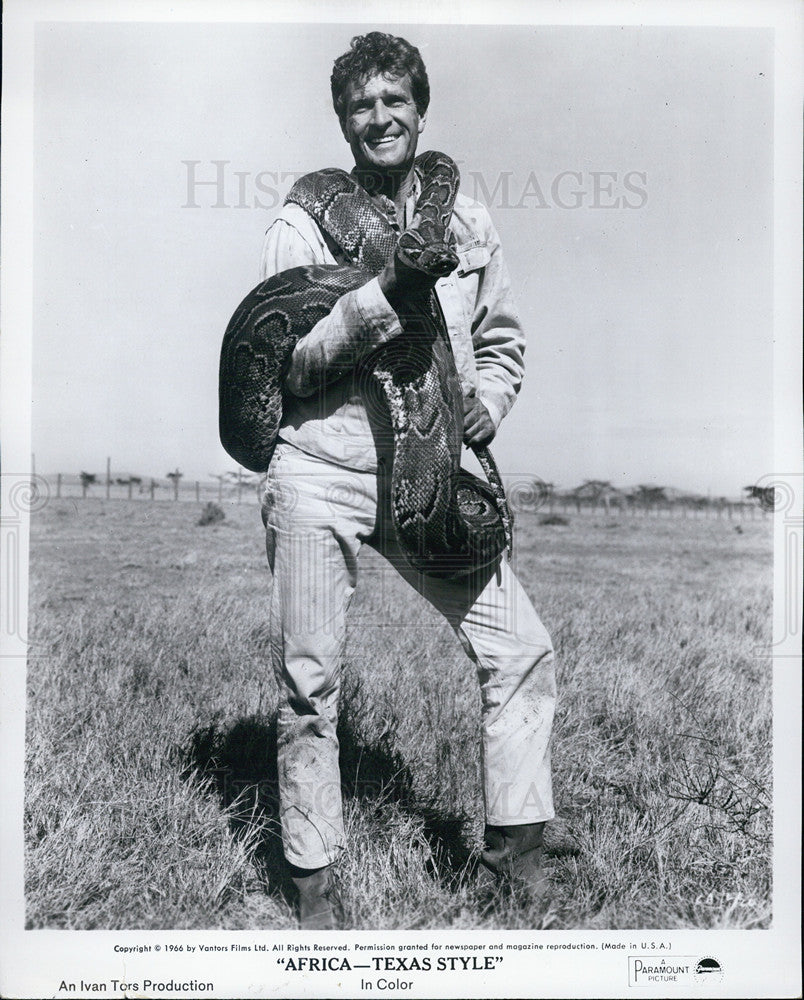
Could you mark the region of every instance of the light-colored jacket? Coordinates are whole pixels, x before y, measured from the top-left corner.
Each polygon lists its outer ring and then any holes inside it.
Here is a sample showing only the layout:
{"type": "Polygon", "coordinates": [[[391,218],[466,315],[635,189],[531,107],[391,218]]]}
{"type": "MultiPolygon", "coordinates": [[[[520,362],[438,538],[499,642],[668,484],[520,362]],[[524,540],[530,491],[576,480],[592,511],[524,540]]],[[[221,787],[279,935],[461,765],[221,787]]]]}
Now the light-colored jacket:
{"type": "MultiPolygon", "coordinates": [[[[279,438],[306,452],[343,467],[373,472],[377,466],[376,449],[360,388],[359,371],[353,367],[343,377],[331,378],[332,364],[351,349],[355,364],[364,355],[403,331],[399,321],[374,278],[358,289],[342,296],[332,311],[297,343],[285,384],[287,392],[279,438]]],[[[458,270],[437,282],[436,291],[444,315],[464,396],[478,395],[497,428],[513,404],[523,376],[524,336],[511,294],[510,280],[497,233],[484,206],[458,193],[450,225],[460,263],[458,270]]],[[[299,205],[287,204],[266,234],[261,261],[262,279],[299,265],[344,263],[316,223],[299,205]]],[[[384,207],[389,223],[399,229],[390,200],[384,207]]]]}

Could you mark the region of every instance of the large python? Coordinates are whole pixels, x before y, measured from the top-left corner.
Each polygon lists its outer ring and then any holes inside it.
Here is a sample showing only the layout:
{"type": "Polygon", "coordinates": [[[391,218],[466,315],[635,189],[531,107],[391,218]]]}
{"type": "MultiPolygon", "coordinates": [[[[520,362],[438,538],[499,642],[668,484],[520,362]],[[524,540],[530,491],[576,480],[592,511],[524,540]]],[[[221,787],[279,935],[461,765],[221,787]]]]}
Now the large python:
{"type": "MultiPolygon", "coordinates": [[[[220,435],[224,448],[238,462],[252,471],[265,472],[270,462],[282,417],[282,384],[296,342],[331,311],[340,296],[360,286],[383,269],[394,253],[400,263],[433,276],[446,276],[459,262],[449,243],[447,230],[459,181],[457,166],[444,153],[426,152],[415,161],[422,184],[412,223],[399,237],[362,187],[345,171],[328,169],[304,176],[293,187],[286,200],[305,209],[336,244],[352,265],[314,265],[293,268],[265,280],[248,294],[233,315],[223,338],[219,381],[220,435]]],[[[373,389],[379,389],[392,442],[390,501],[393,524],[401,549],[412,566],[431,575],[456,577],[493,562],[511,542],[512,522],[498,470],[488,448],[474,449],[489,484],[459,468],[463,428],[462,393],[441,310],[434,292],[412,299],[402,321],[404,332],[371,353],[360,366],[369,409],[373,389]]],[[[351,350],[348,357],[334,360],[327,378],[341,377],[355,364],[351,350]]]]}

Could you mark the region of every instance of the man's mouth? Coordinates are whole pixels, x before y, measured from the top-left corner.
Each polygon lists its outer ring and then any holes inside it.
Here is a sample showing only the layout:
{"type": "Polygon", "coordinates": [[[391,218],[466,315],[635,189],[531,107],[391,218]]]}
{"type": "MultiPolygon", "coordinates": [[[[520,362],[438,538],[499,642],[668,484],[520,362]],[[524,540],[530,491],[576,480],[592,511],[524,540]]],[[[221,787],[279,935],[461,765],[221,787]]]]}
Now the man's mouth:
{"type": "Polygon", "coordinates": [[[373,148],[381,148],[389,145],[396,141],[400,136],[398,133],[393,135],[386,135],[378,137],[370,138],[366,140],[367,145],[373,148]]]}

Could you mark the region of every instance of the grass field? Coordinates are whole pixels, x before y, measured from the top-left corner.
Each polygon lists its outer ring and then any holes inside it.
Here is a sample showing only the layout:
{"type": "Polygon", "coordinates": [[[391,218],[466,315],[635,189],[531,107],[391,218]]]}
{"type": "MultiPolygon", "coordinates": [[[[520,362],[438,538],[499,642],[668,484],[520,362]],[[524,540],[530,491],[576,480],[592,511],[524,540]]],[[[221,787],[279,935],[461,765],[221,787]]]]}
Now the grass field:
{"type": "MultiPolygon", "coordinates": [[[[508,890],[482,891],[471,875],[483,827],[478,765],[479,699],[473,670],[448,627],[368,549],[350,617],[340,729],[344,801],[351,845],[340,866],[347,926],[357,928],[487,928],[767,927],[771,919],[771,643],[771,522],[573,516],[567,526],[542,525],[536,514],[518,519],[517,571],[556,641],[560,697],[554,747],[556,805],[561,821],[548,843],[556,898],[545,911],[508,890]]],[[[297,924],[279,860],[273,733],[275,691],[269,663],[266,612],[270,581],[256,505],[229,506],[221,523],[198,527],[199,504],[54,500],[32,518],[29,689],[26,779],[26,885],[28,926],[70,928],[292,928],[297,924]]]]}

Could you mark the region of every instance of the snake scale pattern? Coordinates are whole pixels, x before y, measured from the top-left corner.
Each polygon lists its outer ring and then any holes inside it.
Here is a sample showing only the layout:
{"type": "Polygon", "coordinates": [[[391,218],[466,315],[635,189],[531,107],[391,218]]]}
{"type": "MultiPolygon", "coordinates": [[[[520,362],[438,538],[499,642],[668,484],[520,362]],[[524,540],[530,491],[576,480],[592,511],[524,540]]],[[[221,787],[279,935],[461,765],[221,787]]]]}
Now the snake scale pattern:
{"type": "MultiPolygon", "coordinates": [[[[411,225],[399,236],[367,194],[347,172],[333,168],[306,175],[295,183],[287,199],[305,209],[340,249],[350,264],[299,266],[269,278],[251,291],[232,316],[223,339],[219,380],[220,434],[223,447],[236,461],[252,471],[265,472],[270,462],[282,416],[282,384],[296,343],[330,312],[339,298],[379,273],[394,254],[405,265],[439,278],[453,270],[458,262],[446,235],[459,180],[456,164],[442,153],[426,152],[415,160],[423,184],[411,225]]],[[[512,521],[498,469],[488,448],[474,449],[489,484],[460,468],[463,426],[462,392],[441,310],[434,292],[412,299],[401,320],[404,332],[368,354],[359,371],[372,427],[384,427],[390,454],[390,504],[394,529],[404,554],[413,567],[434,576],[459,577],[495,560],[505,548],[511,549],[512,521]],[[377,401],[383,412],[377,420],[377,401]]],[[[328,378],[339,378],[355,366],[352,348],[327,371],[328,378]]],[[[382,433],[374,432],[382,455],[382,433]]]]}

